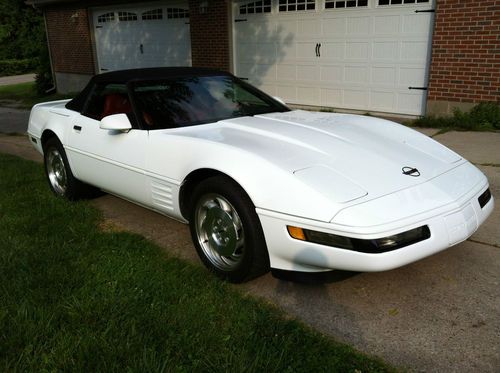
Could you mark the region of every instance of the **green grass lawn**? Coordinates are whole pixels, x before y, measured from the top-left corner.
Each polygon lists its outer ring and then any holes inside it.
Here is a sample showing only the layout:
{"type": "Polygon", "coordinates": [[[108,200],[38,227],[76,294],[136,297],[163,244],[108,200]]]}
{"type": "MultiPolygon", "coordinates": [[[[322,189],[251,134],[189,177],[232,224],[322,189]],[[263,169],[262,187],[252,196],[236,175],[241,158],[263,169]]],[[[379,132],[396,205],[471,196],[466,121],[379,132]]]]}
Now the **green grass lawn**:
{"type": "Polygon", "coordinates": [[[23,83],[4,86],[0,86],[0,105],[14,106],[19,108],[30,109],[34,104],[42,102],[64,99],[73,97],[74,95],[67,95],[55,93],[48,95],[40,95],[35,91],[35,82],[29,82],[27,83],[23,83]]]}
{"type": "Polygon", "coordinates": [[[243,295],[229,285],[218,280],[202,268],[166,255],[160,248],[138,235],[100,230],[102,221],[98,211],[85,202],[71,203],[54,197],[50,192],[39,164],[0,154],[0,333],[0,371],[200,371],[263,371],[286,372],[305,371],[374,372],[395,370],[379,360],[359,353],[350,347],[323,336],[296,321],[288,319],[272,306],[243,295]]]}

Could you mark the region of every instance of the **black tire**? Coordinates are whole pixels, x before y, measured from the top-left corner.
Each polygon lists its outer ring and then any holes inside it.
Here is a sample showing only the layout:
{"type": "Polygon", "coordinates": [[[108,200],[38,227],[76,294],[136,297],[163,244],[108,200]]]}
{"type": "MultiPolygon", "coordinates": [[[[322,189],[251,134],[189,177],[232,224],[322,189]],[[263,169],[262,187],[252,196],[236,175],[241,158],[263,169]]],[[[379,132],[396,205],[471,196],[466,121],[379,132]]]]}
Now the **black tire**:
{"type": "Polygon", "coordinates": [[[248,196],[239,185],[229,178],[221,176],[216,176],[205,180],[195,187],[192,195],[189,221],[192,239],[198,254],[205,266],[221,278],[234,283],[241,283],[269,272],[269,257],[262,228],[253,204],[248,196]]]}
{"type": "Polygon", "coordinates": [[[47,140],[43,147],[44,153],[44,166],[45,172],[50,188],[55,195],[70,200],[76,200],[91,197],[97,194],[97,189],[76,179],[71,170],[64,148],[58,139],[54,137],[47,140]]]}

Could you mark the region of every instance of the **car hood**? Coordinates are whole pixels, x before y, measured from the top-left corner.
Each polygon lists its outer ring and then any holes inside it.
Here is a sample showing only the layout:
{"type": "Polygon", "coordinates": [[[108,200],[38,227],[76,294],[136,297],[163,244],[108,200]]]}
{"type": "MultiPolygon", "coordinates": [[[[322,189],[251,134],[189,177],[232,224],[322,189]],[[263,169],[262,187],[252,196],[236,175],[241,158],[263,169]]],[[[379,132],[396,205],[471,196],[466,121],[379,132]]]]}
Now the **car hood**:
{"type": "Polygon", "coordinates": [[[460,156],[432,139],[413,130],[395,123],[377,118],[346,114],[318,113],[298,110],[284,113],[277,113],[232,119],[219,122],[219,126],[197,132],[198,135],[244,149],[257,155],[293,174],[303,182],[310,184],[322,193],[340,203],[364,197],[373,198],[425,182],[453,168],[461,160],[460,156]],[[410,176],[402,173],[405,167],[418,169],[419,176],[410,176]]]}
{"type": "Polygon", "coordinates": [[[211,124],[161,131],[161,136],[182,136],[169,144],[172,155],[187,151],[193,154],[204,153],[200,160],[198,156],[195,166],[187,159],[179,160],[175,166],[180,171],[172,177],[183,179],[181,169],[214,168],[226,173],[244,186],[257,207],[327,222],[342,209],[427,182],[465,162],[460,156],[428,137],[407,127],[389,121],[366,116],[330,113],[320,113],[297,110],[284,113],[276,113],[230,119],[211,124]],[[419,176],[411,176],[403,174],[404,167],[417,168],[419,176]]]}

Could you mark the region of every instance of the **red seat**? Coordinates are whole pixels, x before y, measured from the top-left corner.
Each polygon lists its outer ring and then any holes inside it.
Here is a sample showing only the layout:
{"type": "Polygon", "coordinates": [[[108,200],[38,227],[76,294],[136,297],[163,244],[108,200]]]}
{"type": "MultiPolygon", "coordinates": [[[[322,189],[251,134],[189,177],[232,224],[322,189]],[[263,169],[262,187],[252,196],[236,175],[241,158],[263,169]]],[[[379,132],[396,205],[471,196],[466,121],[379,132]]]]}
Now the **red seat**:
{"type": "Polygon", "coordinates": [[[131,107],[130,103],[128,99],[125,95],[114,93],[116,94],[110,94],[105,97],[105,100],[103,112],[101,118],[111,115],[116,114],[123,113],[127,114],[127,113],[131,112],[131,107]]]}

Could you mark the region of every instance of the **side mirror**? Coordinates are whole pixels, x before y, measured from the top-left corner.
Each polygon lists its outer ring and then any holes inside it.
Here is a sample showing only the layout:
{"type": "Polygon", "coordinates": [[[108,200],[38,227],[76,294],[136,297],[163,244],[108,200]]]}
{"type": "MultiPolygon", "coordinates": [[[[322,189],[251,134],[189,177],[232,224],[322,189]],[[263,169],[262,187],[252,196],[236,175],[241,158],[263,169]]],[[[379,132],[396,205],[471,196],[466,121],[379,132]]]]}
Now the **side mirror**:
{"type": "Polygon", "coordinates": [[[287,105],[282,98],[274,96],[273,98],[280,103],[285,106],[287,106],[287,105]]]}
{"type": "Polygon", "coordinates": [[[116,131],[127,132],[132,129],[132,126],[129,119],[127,115],[123,113],[115,114],[104,117],[100,122],[99,128],[106,130],[112,130],[116,131]]]}

